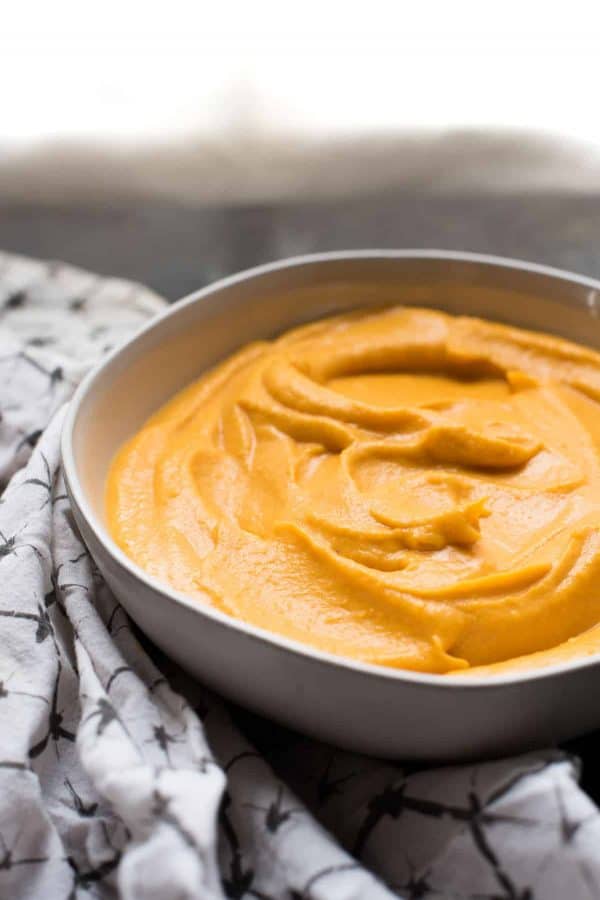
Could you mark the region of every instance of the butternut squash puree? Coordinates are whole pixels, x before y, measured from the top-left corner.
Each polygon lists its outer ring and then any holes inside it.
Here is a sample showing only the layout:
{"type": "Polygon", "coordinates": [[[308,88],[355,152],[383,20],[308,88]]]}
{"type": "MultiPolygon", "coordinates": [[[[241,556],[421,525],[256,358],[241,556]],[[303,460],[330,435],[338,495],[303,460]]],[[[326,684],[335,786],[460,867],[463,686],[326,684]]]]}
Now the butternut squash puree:
{"type": "Polygon", "coordinates": [[[251,344],[188,387],[151,418],[117,454],[107,482],[107,513],[111,532],[122,549],[147,572],[175,588],[244,621],[335,654],[377,664],[432,673],[500,671],[508,667],[541,666],[600,649],[600,581],[600,354],[557,338],[484,321],[415,308],[401,307],[336,317],[293,330],[274,341],[251,344]]]}

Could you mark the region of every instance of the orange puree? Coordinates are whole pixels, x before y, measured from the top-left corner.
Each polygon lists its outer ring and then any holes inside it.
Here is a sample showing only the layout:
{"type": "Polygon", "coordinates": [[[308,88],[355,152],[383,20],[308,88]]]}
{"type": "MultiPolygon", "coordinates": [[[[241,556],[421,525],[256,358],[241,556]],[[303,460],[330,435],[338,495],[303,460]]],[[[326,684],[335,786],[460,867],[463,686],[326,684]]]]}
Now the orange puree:
{"type": "Polygon", "coordinates": [[[110,531],[124,552],[154,577],[241,620],[325,651],[370,663],[441,674],[495,664],[489,672],[548,664],[600,649],[600,565],[600,354],[557,338],[471,318],[456,318],[439,312],[399,307],[323,320],[292,331],[274,341],[249,345],[170,400],[118,453],[108,479],[107,508],[110,531]]]}

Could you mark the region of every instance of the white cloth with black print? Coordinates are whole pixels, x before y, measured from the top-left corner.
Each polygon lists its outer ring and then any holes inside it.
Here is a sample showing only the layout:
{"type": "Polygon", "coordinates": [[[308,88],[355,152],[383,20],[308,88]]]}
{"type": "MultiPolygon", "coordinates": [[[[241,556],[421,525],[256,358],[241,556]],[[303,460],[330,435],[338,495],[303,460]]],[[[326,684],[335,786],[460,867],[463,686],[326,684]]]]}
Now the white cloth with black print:
{"type": "Polygon", "coordinates": [[[386,898],[505,898],[511,900],[586,900],[600,896],[600,817],[594,803],[579,789],[577,762],[555,750],[479,765],[427,770],[376,761],[317,744],[225,704],[191,680],[143,640],[103,582],[76,531],[60,473],[59,440],[66,402],[85,370],[162,307],[163,301],[144,288],[69,268],[0,254],[0,476],[4,487],[0,502],[0,900],[122,897],[131,900],[178,900],[226,897],[251,900],[379,900],[386,898]]]}

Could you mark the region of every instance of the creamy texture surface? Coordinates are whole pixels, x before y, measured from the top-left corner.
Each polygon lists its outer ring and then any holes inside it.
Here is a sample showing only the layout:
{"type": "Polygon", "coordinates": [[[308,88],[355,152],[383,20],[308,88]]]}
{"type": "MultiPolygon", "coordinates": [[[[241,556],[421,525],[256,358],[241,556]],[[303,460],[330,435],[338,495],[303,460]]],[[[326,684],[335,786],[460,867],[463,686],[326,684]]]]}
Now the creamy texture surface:
{"type": "Polygon", "coordinates": [[[250,344],[175,397],[123,447],[112,464],[107,487],[107,514],[111,533],[125,552],[153,576],[235,617],[329,652],[368,662],[427,672],[502,671],[508,666],[545,665],[600,649],[600,354],[566,341],[485,321],[405,306],[323,320],[289,332],[275,341],[250,344]]]}

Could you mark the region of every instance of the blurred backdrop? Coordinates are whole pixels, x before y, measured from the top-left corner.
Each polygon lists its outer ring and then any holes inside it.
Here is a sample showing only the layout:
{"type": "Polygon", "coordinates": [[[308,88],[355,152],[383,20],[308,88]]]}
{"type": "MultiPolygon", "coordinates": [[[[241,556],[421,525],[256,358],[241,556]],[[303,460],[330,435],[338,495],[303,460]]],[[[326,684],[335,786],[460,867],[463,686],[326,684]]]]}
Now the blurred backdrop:
{"type": "Polygon", "coordinates": [[[144,281],[172,299],[227,272],[286,255],[347,247],[433,247],[476,250],[538,260],[600,276],[600,127],[596,92],[600,9],[591,2],[475,4],[472,0],[350,3],[305,1],[302,5],[272,2],[166,3],[106,0],[100,5],[61,0],[46,4],[26,1],[3,6],[0,48],[0,248],[65,261],[144,281]]]}

